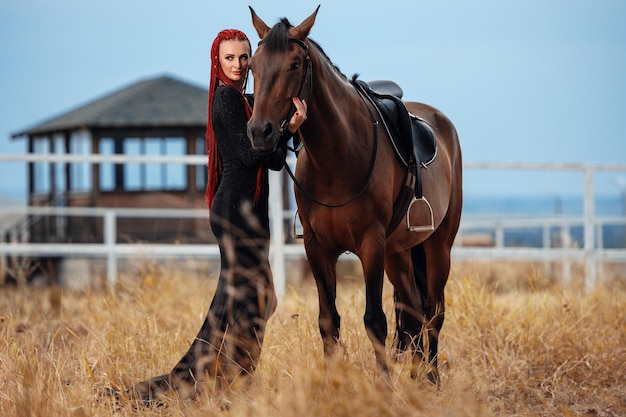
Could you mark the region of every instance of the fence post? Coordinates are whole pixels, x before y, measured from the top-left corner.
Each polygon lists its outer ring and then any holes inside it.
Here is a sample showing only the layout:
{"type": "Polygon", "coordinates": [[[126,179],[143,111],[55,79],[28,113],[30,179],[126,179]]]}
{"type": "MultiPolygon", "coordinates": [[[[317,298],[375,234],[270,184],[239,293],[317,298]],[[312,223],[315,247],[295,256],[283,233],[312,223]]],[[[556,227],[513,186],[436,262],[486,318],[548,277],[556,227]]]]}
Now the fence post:
{"type": "Polygon", "coordinates": [[[107,283],[112,287],[115,285],[117,272],[117,260],[115,251],[116,239],[116,216],[114,210],[106,210],[103,217],[104,225],[104,244],[107,249],[107,283]]]}
{"type": "Polygon", "coordinates": [[[550,249],[551,247],[551,230],[550,225],[548,222],[544,222],[542,226],[542,243],[543,249],[550,249]]]}
{"type": "MultiPolygon", "coordinates": [[[[569,250],[572,246],[571,232],[571,228],[569,223],[563,223],[561,230],[561,248],[569,250]]],[[[562,260],[563,276],[564,281],[568,286],[571,282],[571,263],[569,257],[563,256],[562,260]]]]}
{"type": "Polygon", "coordinates": [[[495,226],[495,247],[500,249],[504,247],[504,231],[502,223],[498,221],[495,226]]]}
{"type": "Polygon", "coordinates": [[[584,174],[584,247],[586,262],[585,286],[587,290],[594,287],[596,283],[596,267],[595,244],[594,222],[595,210],[594,194],[593,173],[593,169],[586,165],[583,170],[584,174]]]}
{"type": "Polygon", "coordinates": [[[271,265],[277,297],[281,299],[284,295],[286,291],[285,262],[285,243],[283,207],[283,200],[282,171],[276,171],[270,170],[268,179],[269,183],[269,209],[270,213],[271,265]]]}

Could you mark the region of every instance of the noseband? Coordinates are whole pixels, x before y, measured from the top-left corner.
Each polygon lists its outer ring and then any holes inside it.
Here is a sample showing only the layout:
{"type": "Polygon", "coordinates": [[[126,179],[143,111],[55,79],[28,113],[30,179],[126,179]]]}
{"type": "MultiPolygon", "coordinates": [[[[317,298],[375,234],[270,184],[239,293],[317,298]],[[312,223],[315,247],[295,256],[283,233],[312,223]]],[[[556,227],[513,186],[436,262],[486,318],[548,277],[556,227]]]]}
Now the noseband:
{"type": "MultiPolygon", "coordinates": [[[[312,81],[311,70],[312,66],[308,51],[308,45],[304,41],[295,38],[289,37],[288,40],[289,42],[293,42],[302,47],[306,54],[304,62],[305,66],[305,69],[298,92],[297,97],[301,97],[303,91],[308,78],[308,84],[309,96],[312,89],[312,81]]],[[[287,116],[281,123],[279,129],[279,134],[281,137],[287,127],[289,122],[293,116],[296,111],[296,106],[292,103],[290,110],[287,116]]],[[[257,46],[260,46],[265,40],[260,40],[257,46]]]]}

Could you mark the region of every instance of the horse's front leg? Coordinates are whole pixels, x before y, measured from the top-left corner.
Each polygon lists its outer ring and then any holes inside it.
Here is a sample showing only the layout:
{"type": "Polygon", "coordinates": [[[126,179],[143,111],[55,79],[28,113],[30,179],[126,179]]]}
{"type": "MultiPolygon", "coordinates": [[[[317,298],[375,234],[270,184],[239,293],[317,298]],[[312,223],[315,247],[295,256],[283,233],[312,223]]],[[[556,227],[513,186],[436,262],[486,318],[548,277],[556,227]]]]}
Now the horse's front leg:
{"type": "Polygon", "coordinates": [[[359,251],[359,256],[362,262],[366,289],[366,310],[364,316],[364,322],[367,333],[374,347],[376,362],[381,375],[387,383],[391,383],[386,356],[385,342],[387,335],[387,322],[382,303],[382,296],[384,272],[384,256],[385,252],[384,243],[384,234],[381,239],[373,239],[365,240],[359,251]]]}
{"type": "Polygon", "coordinates": [[[338,256],[329,255],[318,243],[316,240],[308,240],[305,245],[308,260],[318,289],[319,309],[318,323],[323,343],[325,355],[329,355],[333,354],[339,341],[340,325],[340,316],[336,307],[336,265],[338,256]]]}

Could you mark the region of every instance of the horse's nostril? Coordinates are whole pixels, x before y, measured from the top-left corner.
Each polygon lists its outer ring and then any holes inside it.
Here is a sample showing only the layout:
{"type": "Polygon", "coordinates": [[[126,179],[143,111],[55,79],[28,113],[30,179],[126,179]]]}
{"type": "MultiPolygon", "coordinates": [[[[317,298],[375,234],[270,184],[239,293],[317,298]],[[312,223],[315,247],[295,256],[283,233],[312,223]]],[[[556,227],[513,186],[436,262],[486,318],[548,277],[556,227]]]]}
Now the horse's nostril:
{"type": "Polygon", "coordinates": [[[271,123],[268,123],[265,128],[263,132],[264,137],[267,138],[271,136],[273,132],[273,128],[271,123]]]}

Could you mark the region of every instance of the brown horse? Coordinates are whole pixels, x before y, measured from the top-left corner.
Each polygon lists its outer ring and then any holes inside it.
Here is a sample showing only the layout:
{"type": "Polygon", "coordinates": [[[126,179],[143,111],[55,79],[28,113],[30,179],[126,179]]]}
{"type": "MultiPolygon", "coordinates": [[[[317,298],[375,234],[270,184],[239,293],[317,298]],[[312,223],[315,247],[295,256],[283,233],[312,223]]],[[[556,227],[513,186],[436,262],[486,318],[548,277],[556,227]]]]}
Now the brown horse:
{"type": "Polygon", "coordinates": [[[255,105],[248,126],[248,134],[254,149],[267,150],[277,148],[282,124],[293,111],[291,97],[298,95],[305,98],[308,104],[307,119],[299,131],[303,146],[298,155],[295,177],[295,191],[307,257],[317,285],[319,300],[319,325],[325,353],[331,354],[339,342],[340,316],[336,307],[336,262],[341,254],[348,251],[358,256],[362,264],[366,287],[365,328],[373,345],[378,368],[385,379],[390,380],[385,347],[387,327],[382,301],[383,278],[385,271],[394,288],[396,319],[396,355],[408,350],[413,356],[413,378],[417,375],[417,368],[425,359],[428,379],[439,386],[440,381],[437,366],[438,336],[444,320],[444,289],[450,270],[450,253],[460,222],[462,203],[462,159],[456,128],[443,113],[429,105],[413,102],[405,103],[408,110],[431,126],[436,136],[437,155],[427,168],[418,168],[425,204],[413,204],[408,207],[407,219],[392,230],[388,230],[394,216],[394,206],[407,175],[407,169],[395,155],[387,131],[380,128],[382,122],[372,104],[363,98],[352,83],[333,64],[318,44],[308,38],[318,10],[294,28],[284,17],[272,29],[251,9],[253,25],[262,41],[250,61],[254,82],[255,105]],[[408,218],[411,222],[432,226],[410,228],[408,218]]]}

